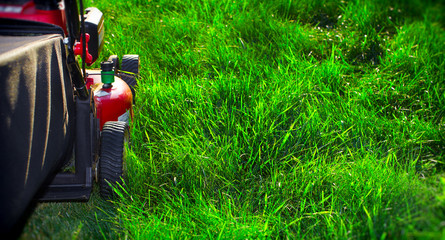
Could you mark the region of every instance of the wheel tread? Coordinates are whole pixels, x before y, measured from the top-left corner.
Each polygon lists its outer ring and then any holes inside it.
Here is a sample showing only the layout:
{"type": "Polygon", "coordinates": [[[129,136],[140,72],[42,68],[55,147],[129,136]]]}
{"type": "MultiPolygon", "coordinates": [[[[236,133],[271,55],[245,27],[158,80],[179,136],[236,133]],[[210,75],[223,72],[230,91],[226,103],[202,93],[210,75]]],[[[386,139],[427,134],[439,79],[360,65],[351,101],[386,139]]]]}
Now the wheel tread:
{"type": "Polygon", "coordinates": [[[121,66],[121,70],[124,71],[119,73],[119,77],[121,78],[127,83],[131,90],[133,95],[133,100],[135,100],[135,98],[136,94],[134,89],[138,84],[137,80],[139,73],[139,55],[124,55],[122,58],[121,66]]]}
{"type": "Polygon", "coordinates": [[[102,134],[101,151],[101,155],[99,163],[100,192],[101,196],[105,198],[109,198],[113,197],[113,189],[111,185],[122,184],[123,168],[123,162],[124,140],[126,131],[128,131],[128,125],[124,122],[106,122],[103,128],[102,134]]]}
{"type": "Polygon", "coordinates": [[[133,73],[137,75],[139,74],[139,55],[124,55],[122,59],[121,66],[121,70],[133,73]]]}

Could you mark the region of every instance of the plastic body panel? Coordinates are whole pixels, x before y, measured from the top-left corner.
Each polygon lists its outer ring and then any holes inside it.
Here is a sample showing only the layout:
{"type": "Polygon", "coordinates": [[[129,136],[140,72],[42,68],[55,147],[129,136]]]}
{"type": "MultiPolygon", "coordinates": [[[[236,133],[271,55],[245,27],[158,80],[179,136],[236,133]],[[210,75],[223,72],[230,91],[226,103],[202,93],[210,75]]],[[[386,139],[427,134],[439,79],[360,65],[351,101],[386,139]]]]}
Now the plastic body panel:
{"type": "Polygon", "coordinates": [[[85,19],[85,25],[86,33],[90,34],[90,39],[88,45],[89,52],[92,56],[92,62],[94,63],[98,58],[104,43],[104,23],[103,13],[99,9],[91,7],[86,9],[86,14],[84,15],[85,19]]]}
{"type": "Polygon", "coordinates": [[[101,81],[100,71],[96,70],[91,71],[87,72],[91,74],[87,78],[87,87],[91,88],[93,95],[96,113],[96,117],[100,120],[100,129],[102,130],[104,124],[108,121],[125,121],[128,123],[133,117],[133,111],[132,107],[133,97],[131,91],[129,87],[123,80],[118,77],[114,77],[114,81],[111,88],[103,88],[101,81]]]}

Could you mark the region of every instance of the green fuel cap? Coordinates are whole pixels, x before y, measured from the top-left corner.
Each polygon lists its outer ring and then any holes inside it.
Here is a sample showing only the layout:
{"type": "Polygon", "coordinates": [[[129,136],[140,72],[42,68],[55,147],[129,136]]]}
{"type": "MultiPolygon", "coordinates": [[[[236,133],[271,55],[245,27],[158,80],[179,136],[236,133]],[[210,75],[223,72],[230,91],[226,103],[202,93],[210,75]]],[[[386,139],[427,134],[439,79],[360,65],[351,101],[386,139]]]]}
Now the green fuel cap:
{"type": "Polygon", "coordinates": [[[104,82],[104,88],[108,88],[112,86],[111,83],[115,82],[114,81],[114,76],[113,65],[114,65],[112,61],[104,61],[106,62],[101,62],[101,80],[103,84],[104,82]]]}

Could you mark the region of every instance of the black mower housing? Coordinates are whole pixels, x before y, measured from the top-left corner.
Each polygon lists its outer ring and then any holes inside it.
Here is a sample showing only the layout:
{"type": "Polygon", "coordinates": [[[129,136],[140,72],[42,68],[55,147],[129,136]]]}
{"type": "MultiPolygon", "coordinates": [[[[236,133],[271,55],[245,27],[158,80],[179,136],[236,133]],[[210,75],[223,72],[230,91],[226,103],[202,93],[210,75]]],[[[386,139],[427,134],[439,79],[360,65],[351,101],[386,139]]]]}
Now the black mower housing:
{"type": "Polygon", "coordinates": [[[93,58],[93,62],[95,62],[99,56],[100,53],[103,47],[104,41],[104,20],[103,13],[98,9],[94,7],[89,8],[85,9],[86,14],[84,16],[86,33],[90,34],[90,39],[88,43],[88,47],[89,51],[93,58]]]}

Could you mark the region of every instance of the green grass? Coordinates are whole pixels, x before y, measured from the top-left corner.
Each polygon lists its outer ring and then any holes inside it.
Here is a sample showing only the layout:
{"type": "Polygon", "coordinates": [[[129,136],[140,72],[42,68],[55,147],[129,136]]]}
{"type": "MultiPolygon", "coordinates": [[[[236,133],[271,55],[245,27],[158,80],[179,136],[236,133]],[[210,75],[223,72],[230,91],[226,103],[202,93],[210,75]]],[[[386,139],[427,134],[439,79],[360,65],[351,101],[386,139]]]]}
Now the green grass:
{"type": "Polygon", "coordinates": [[[113,219],[116,215],[116,211],[114,205],[101,199],[98,191],[94,190],[92,196],[88,203],[73,202],[59,203],[40,203],[36,210],[30,218],[22,234],[21,239],[118,239],[120,234],[116,232],[118,228],[114,223],[113,219]]]}
{"type": "Polygon", "coordinates": [[[251,239],[262,238],[381,239],[420,238],[439,239],[445,237],[445,177],[444,173],[445,149],[445,57],[444,5],[439,1],[283,1],[217,1],[187,0],[129,1],[93,0],[88,5],[100,8],[106,16],[106,46],[102,55],[105,60],[109,54],[140,54],[142,63],[132,133],[132,146],[127,164],[128,170],[125,189],[117,189],[121,197],[112,205],[94,198],[92,203],[41,205],[26,228],[23,236],[35,236],[47,232],[54,232],[66,238],[120,238],[143,239],[156,238],[251,239]],[[54,211],[75,212],[75,217],[55,216],[54,211]],[[41,224],[46,218],[51,219],[52,224],[41,224]]]}

